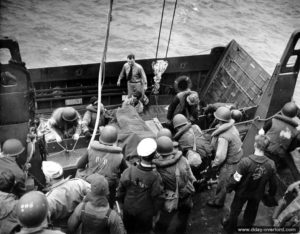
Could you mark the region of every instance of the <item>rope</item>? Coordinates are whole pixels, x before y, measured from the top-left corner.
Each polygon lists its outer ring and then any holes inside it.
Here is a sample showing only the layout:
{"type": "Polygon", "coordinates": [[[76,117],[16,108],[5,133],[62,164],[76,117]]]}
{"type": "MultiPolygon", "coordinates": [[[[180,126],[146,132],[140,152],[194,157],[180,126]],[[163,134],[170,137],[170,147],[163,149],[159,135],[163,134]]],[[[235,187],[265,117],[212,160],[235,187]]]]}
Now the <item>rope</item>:
{"type": "Polygon", "coordinates": [[[172,31],[173,27],[174,20],[177,6],[177,0],[175,2],[175,3],[174,7],[172,20],[169,34],[168,44],[167,46],[165,58],[167,57],[169,46],[171,38],[172,31]]]}
{"type": "Polygon", "coordinates": [[[95,126],[93,132],[93,134],[89,143],[88,148],[89,149],[92,142],[94,141],[99,124],[101,100],[102,92],[102,88],[104,83],[105,77],[105,66],[107,49],[108,45],[108,41],[110,29],[110,24],[112,17],[112,12],[113,0],[110,0],[110,4],[108,13],[107,18],[107,27],[106,31],[105,42],[103,51],[102,58],[99,71],[98,78],[98,97],[97,114],[95,126]],[[103,78],[103,83],[102,80],[102,76],[103,78]]]}
{"type": "Polygon", "coordinates": [[[165,0],[163,2],[163,6],[162,10],[161,19],[159,33],[156,52],[155,58],[157,59],[158,52],[160,39],[161,33],[161,31],[163,19],[165,6],[165,0]]]}

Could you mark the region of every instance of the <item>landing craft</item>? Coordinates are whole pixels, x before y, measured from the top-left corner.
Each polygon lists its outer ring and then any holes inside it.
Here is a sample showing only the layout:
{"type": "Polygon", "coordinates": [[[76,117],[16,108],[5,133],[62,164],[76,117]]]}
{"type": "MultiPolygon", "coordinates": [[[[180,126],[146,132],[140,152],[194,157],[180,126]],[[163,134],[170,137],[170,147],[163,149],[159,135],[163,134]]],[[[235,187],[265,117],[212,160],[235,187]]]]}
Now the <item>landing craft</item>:
{"type": "MultiPolygon", "coordinates": [[[[226,103],[234,103],[243,114],[240,122],[236,124],[244,141],[245,156],[253,151],[253,142],[254,136],[261,127],[265,119],[277,113],[286,102],[291,101],[299,71],[300,63],[300,52],[299,45],[300,29],[292,34],[281,59],[271,77],[234,39],[225,47],[212,48],[209,54],[178,57],[171,57],[163,59],[168,65],[161,77],[159,93],[153,91],[151,85],[155,87],[153,65],[158,59],[151,59],[137,60],[143,67],[147,76],[149,87],[146,93],[150,101],[149,107],[142,116],[134,115],[128,116],[126,111],[117,111],[114,119],[120,130],[119,143],[124,148],[124,153],[128,159],[136,155],[135,148],[140,139],[150,136],[154,137],[159,128],[166,122],[166,108],[178,90],[185,89],[179,83],[178,77],[185,75],[191,78],[187,86],[198,92],[202,104],[207,104],[219,102],[226,103]]],[[[3,36],[0,40],[0,48],[9,50],[11,58],[8,64],[1,64],[0,97],[0,144],[10,138],[19,138],[28,149],[18,160],[19,165],[30,164],[28,171],[29,178],[33,179],[38,189],[43,189],[45,185],[45,179],[41,170],[41,164],[43,160],[53,160],[63,165],[65,175],[75,175],[77,159],[84,154],[90,140],[82,136],[76,141],[69,139],[64,139],[62,143],[48,140],[46,132],[40,130],[51,114],[54,109],[64,106],[71,106],[75,108],[82,114],[91,97],[97,96],[99,64],[93,64],[27,69],[21,58],[17,41],[3,36]]],[[[126,83],[122,83],[121,88],[116,85],[119,73],[125,61],[106,62],[105,75],[105,80],[102,91],[102,103],[112,112],[122,104],[122,96],[126,93],[126,83]]],[[[212,121],[207,115],[203,115],[203,109],[200,108],[198,125],[209,134],[213,130],[209,128],[212,121]]],[[[192,234],[194,229],[189,229],[192,234]]]]}

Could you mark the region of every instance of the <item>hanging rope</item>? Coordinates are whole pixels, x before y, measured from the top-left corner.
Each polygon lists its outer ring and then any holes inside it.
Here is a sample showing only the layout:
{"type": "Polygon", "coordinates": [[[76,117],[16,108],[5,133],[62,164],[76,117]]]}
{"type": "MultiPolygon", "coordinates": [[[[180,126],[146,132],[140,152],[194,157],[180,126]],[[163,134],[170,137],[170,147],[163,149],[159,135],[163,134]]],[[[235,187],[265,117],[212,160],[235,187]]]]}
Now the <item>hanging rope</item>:
{"type": "Polygon", "coordinates": [[[177,0],[175,2],[175,3],[174,7],[172,20],[170,29],[168,42],[166,51],[165,58],[167,57],[169,46],[171,38],[172,31],[173,27],[174,20],[177,6],[177,0]]]}
{"type": "Polygon", "coordinates": [[[160,40],[161,31],[163,19],[165,6],[165,0],[163,2],[163,6],[162,10],[161,19],[159,33],[156,52],[155,58],[157,59],[158,52],[160,40]]]}
{"type": "Polygon", "coordinates": [[[110,29],[110,24],[112,17],[112,12],[113,0],[110,0],[109,11],[108,10],[107,21],[107,26],[106,31],[105,42],[103,51],[102,58],[99,71],[98,78],[98,95],[97,114],[96,121],[95,125],[91,139],[89,143],[88,149],[89,149],[92,142],[94,141],[96,133],[98,129],[101,109],[100,110],[101,104],[102,88],[104,83],[105,77],[105,66],[107,49],[108,45],[108,41],[110,29]],[[103,77],[103,82],[102,80],[103,77]]]}

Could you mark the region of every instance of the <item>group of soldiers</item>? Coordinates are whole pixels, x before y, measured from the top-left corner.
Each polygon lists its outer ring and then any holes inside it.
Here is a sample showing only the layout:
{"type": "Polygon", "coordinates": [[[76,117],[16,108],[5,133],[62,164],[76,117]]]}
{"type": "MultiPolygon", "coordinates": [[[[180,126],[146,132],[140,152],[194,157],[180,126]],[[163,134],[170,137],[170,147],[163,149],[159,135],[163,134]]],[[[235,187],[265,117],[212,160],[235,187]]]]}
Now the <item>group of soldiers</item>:
{"type": "MultiPolygon", "coordinates": [[[[155,138],[143,138],[135,148],[140,161],[133,163],[128,162],[122,148],[118,144],[118,128],[107,123],[104,117],[105,107],[100,104],[100,139],[93,141],[77,163],[77,172],[75,178],[65,178],[61,164],[51,161],[43,161],[42,170],[46,178],[47,190],[41,192],[35,191],[27,192],[25,188],[27,176],[17,164],[16,158],[24,152],[25,148],[18,139],[9,139],[3,143],[0,161],[0,233],[121,233],[185,233],[188,218],[193,206],[193,196],[196,196],[195,189],[199,179],[201,165],[208,163],[211,171],[217,172],[218,178],[215,194],[206,204],[213,209],[223,208],[228,193],[235,191],[229,214],[222,221],[223,228],[229,233],[234,233],[238,224],[238,217],[245,203],[247,203],[243,218],[243,226],[251,227],[254,223],[261,200],[272,207],[278,205],[272,217],[276,226],[299,225],[295,217],[300,218],[299,172],[289,153],[299,147],[300,135],[297,122],[293,118],[297,115],[298,107],[292,102],[285,104],[280,113],[274,116],[255,137],[253,155],[244,155],[239,133],[234,124],[237,113],[224,105],[213,109],[215,131],[208,138],[195,122],[198,117],[196,113],[199,100],[197,93],[188,89],[177,94],[169,107],[167,116],[169,128],[161,128],[155,138]],[[285,194],[278,204],[276,195],[278,180],[283,181],[289,186],[285,194]],[[291,172],[289,178],[281,176],[281,171],[291,172]]],[[[72,138],[77,141],[82,131],[89,138],[95,122],[98,102],[97,98],[92,100],[82,119],[74,108],[66,107],[57,109],[49,120],[48,125],[54,132],[56,141],[60,142],[65,138],[72,138]]],[[[128,80],[128,99],[122,104],[136,107],[136,100],[147,105],[144,92],[136,89],[136,83],[127,77],[143,72],[134,62],[134,55],[128,55],[128,62],[124,66],[118,81],[118,86],[125,73],[128,80]],[[131,68],[131,60],[136,67],[131,68]]],[[[138,84],[143,88],[148,84],[144,82],[138,84]]]]}

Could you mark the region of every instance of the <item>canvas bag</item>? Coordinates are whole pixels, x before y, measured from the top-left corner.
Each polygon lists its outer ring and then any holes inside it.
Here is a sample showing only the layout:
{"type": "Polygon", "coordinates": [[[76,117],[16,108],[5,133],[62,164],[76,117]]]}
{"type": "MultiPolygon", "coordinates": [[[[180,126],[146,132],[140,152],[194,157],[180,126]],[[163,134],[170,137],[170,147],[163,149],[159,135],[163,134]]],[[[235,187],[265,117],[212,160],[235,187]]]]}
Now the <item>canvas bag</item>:
{"type": "Polygon", "coordinates": [[[175,172],[176,180],[176,188],[175,192],[171,190],[165,190],[164,194],[165,196],[164,209],[169,213],[170,213],[178,208],[179,194],[179,179],[180,173],[177,163],[176,166],[175,172]]]}
{"type": "Polygon", "coordinates": [[[193,149],[189,149],[187,152],[186,156],[189,164],[191,165],[189,166],[197,167],[201,165],[202,161],[201,157],[199,153],[197,153],[196,148],[196,138],[194,133],[192,130],[194,140],[193,149]]]}

